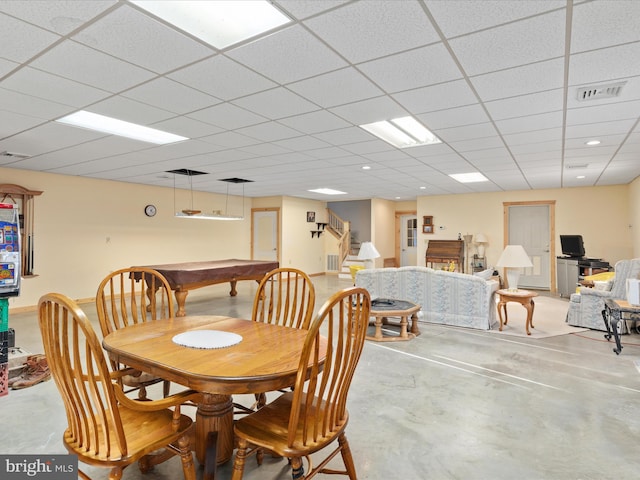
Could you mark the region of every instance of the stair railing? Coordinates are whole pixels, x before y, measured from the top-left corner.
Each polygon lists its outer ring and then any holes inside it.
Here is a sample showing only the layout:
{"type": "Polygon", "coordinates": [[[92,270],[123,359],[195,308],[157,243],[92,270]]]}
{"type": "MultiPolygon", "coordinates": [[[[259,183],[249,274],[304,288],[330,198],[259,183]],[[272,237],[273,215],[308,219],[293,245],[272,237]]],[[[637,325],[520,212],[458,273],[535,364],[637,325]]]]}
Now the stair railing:
{"type": "Polygon", "coordinates": [[[350,229],[350,223],[342,219],[331,210],[327,208],[328,216],[328,230],[336,236],[339,240],[339,254],[340,264],[342,264],[345,260],[350,251],[351,246],[350,229]]]}

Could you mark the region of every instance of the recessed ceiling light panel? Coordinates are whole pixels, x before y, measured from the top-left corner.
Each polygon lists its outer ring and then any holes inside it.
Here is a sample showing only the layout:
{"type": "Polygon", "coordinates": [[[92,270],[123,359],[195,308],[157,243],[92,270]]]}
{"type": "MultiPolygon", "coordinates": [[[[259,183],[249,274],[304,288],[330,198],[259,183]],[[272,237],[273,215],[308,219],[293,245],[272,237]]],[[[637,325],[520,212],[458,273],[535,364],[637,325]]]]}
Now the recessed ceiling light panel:
{"type": "Polygon", "coordinates": [[[489,180],[485,176],[478,172],[473,172],[469,173],[453,174],[448,175],[455,180],[461,183],[469,183],[484,182],[489,180]]]}
{"type": "Polygon", "coordinates": [[[148,127],[81,110],[72,114],[68,115],[57,120],[57,122],[73,126],[115,135],[151,143],[162,145],[187,140],[188,138],[148,127]]]}
{"type": "Polygon", "coordinates": [[[328,195],[339,195],[346,194],[346,192],[344,192],[328,188],[317,188],[319,189],[307,190],[310,192],[323,194],[328,195]]]}
{"type": "Polygon", "coordinates": [[[188,33],[200,39],[218,49],[223,49],[259,35],[291,21],[288,17],[273,6],[271,2],[263,0],[232,0],[228,1],[220,0],[210,1],[194,0],[132,0],[132,3],[188,33]]]}
{"type": "Polygon", "coordinates": [[[368,124],[360,125],[360,127],[372,134],[398,148],[404,148],[441,143],[441,140],[411,116],[393,119],[389,121],[381,121],[368,124]]]}

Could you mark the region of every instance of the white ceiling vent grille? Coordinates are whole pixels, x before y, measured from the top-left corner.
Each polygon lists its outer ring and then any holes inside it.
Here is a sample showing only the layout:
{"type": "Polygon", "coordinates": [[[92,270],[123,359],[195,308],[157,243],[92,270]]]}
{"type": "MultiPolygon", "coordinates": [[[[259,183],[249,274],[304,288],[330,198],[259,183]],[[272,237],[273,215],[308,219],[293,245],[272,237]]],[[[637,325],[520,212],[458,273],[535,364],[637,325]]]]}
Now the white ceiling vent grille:
{"type": "Polygon", "coordinates": [[[583,163],[585,164],[567,164],[565,165],[565,169],[584,169],[588,168],[589,164],[587,163],[583,163]]]}
{"type": "Polygon", "coordinates": [[[620,94],[623,87],[626,83],[626,81],[613,84],[578,88],[577,93],[577,101],[583,101],[594,100],[606,98],[618,97],[620,94]]]}

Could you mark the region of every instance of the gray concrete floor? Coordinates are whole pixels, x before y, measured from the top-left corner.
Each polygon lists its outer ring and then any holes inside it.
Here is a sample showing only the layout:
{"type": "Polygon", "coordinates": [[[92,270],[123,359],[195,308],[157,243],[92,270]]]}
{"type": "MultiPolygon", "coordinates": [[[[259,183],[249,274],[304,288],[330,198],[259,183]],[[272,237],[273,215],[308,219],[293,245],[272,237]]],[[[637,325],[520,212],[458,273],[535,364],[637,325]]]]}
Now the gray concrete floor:
{"type": "MultiPolygon", "coordinates": [[[[640,441],[640,340],[636,334],[622,337],[624,349],[619,357],[612,352],[612,344],[604,341],[602,332],[591,331],[542,339],[533,339],[420,323],[422,335],[409,342],[379,343],[367,342],[349,395],[350,422],[346,430],[360,479],[483,479],[563,479],[597,480],[639,477],[640,463],[637,447],[640,441]]],[[[50,381],[0,398],[0,453],[66,453],[60,439],[67,422],[54,382],[50,381]]],[[[187,300],[188,314],[216,313],[249,318],[255,283],[241,281],[237,298],[228,297],[228,286],[215,286],[192,292],[187,300]]],[[[43,352],[35,312],[10,314],[9,324],[16,330],[16,344],[35,354],[43,352]]],[[[244,479],[291,479],[286,460],[267,458],[260,468],[250,458],[244,479]]],[[[143,476],[135,466],[126,469],[122,479],[182,479],[179,459],[175,458],[143,476]]],[[[317,293],[317,307],[334,292],[351,284],[330,275],[313,278],[317,293]]],[[[81,467],[95,479],[108,479],[107,469],[81,467]]],[[[218,468],[218,479],[230,479],[230,462],[218,468]]],[[[82,307],[95,321],[95,307],[85,303],[82,307]]]]}

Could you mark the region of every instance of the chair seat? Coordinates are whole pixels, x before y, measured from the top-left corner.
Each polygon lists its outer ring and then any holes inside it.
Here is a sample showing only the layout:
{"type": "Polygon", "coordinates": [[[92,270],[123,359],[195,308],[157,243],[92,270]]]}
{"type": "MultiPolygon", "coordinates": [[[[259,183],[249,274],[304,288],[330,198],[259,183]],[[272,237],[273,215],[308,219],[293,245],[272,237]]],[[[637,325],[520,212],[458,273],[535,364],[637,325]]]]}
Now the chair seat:
{"type": "MultiPolygon", "coordinates": [[[[287,392],[251,415],[238,420],[235,425],[235,432],[241,435],[254,445],[268,449],[277,455],[289,458],[309,454],[319,450],[338,437],[345,429],[348,422],[348,411],[343,421],[339,424],[339,428],[323,436],[317,436],[313,442],[313,432],[307,431],[304,436],[302,426],[305,419],[301,414],[296,431],[296,438],[290,447],[288,444],[289,417],[294,396],[294,392],[287,392]]],[[[306,416],[311,417],[315,415],[315,409],[311,409],[306,416]]]]}
{"type": "Polygon", "coordinates": [[[144,456],[151,453],[165,445],[175,442],[193,426],[193,420],[185,415],[181,415],[177,430],[172,423],[172,411],[168,409],[162,411],[142,412],[120,407],[120,413],[125,437],[127,438],[127,444],[129,455],[121,456],[117,446],[116,435],[112,433],[110,445],[108,449],[106,443],[101,441],[96,452],[88,452],[83,448],[76,448],[77,444],[71,436],[69,428],[64,433],[64,441],[67,448],[70,452],[76,454],[83,463],[105,466],[122,464],[123,459],[127,458],[127,463],[132,463],[144,456]]]}

